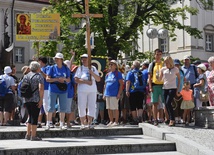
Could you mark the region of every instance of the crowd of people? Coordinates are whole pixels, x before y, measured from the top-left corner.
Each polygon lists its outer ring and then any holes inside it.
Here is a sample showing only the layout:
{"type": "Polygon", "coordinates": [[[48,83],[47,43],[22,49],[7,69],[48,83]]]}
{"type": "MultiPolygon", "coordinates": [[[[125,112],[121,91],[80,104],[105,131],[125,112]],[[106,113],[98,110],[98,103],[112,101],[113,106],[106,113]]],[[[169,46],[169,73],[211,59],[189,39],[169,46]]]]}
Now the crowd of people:
{"type": "Polygon", "coordinates": [[[127,65],[124,73],[120,72],[118,62],[115,60],[109,59],[107,63],[108,65],[105,77],[101,78],[95,66],[88,66],[88,55],[84,54],[80,56],[81,64],[79,67],[73,64],[75,53],[71,51],[72,56],[70,60],[64,60],[63,53],[57,53],[53,58],[56,64],[49,66],[46,56],[39,57],[37,61],[32,61],[29,66],[22,67],[23,77],[19,82],[15,75],[15,66],[6,66],[4,69],[4,75],[0,75],[0,80],[6,82],[7,90],[5,95],[0,94],[0,125],[8,125],[8,121],[14,119],[14,112],[17,101],[15,96],[17,95],[19,99],[23,104],[28,113],[26,122],[27,128],[26,139],[36,141],[42,139],[35,134],[38,127],[42,127],[42,122],[45,122],[45,131],[58,126],[61,130],[65,130],[75,125],[80,125],[80,129],[94,129],[94,125],[102,124],[108,127],[113,127],[122,124],[128,124],[136,125],[141,122],[148,122],[156,126],[160,123],[164,123],[174,127],[176,123],[182,123],[186,126],[191,122],[194,114],[194,110],[203,106],[214,106],[214,57],[210,57],[205,64],[199,62],[192,64],[189,56],[184,56],[182,65],[180,60],[173,59],[169,56],[162,58],[162,52],[159,48],[154,51],[154,61],[150,62],[146,61],[142,63],[136,60],[129,66],[127,65]],[[29,81],[33,92],[31,97],[23,97],[21,90],[22,86],[29,81]]]}

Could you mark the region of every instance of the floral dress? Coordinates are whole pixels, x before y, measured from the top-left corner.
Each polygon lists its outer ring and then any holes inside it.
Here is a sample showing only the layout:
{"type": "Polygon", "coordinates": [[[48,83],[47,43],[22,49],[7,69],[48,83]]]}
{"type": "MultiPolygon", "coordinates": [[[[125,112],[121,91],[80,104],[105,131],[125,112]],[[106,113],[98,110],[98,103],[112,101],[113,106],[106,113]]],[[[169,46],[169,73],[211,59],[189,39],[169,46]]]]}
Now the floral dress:
{"type": "Polygon", "coordinates": [[[208,85],[209,99],[210,106],[214,106],[214,70],[212,70],[208,76],[207,79],[208,85]]]}

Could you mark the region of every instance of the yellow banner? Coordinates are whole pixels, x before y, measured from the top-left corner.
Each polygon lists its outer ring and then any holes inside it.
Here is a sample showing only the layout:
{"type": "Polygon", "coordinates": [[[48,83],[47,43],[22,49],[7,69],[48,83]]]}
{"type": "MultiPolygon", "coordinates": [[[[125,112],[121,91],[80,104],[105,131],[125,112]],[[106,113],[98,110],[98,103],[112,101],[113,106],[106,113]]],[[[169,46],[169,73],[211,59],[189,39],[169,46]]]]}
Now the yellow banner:
{"type": "Polygon", "coordinates": [[[39,41],[56,40],[60,35],[60,15],[58,14],[16,14],[16,40],[19,41],[39,41]]]}

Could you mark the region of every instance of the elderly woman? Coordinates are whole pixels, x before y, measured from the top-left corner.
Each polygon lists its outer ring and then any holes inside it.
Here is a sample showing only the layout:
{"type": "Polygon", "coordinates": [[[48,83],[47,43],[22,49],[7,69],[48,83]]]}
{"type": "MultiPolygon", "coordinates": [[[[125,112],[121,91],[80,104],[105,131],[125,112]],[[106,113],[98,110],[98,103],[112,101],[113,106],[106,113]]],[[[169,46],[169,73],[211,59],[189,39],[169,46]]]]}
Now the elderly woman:
{"type": "Polygon", "coordinates": [[[193,85],[194,89],[194,97],[196,101],[195,106],[196,104],[196,108],[201,107],[202,107],[202,101],[199,100],[200,95],[200,91],[203,91],[204,93],[205,88],[206,80],[207,82],[206,77],[206,75],[204,74],[206,70],[206,66],[203,64],[201,64],[197,66],[197,71],[199,75],[197,79],[196,80],[196,84],[193,85]]]}
{"type": "Polygon", "coordinates": [[[209,65],[211,69],[210,73],[208,74],[210,75],[207,75],[208,88],[209,98],[209,102],[210,106],[214,106],[214,56],[213,56],[208,59],[209,65]]]}
{"type": "Polygon", "coordinates": [[[63,54],[61,53],[56,53],[55,57],[53,59],[55,60],[56,64],[51,67],[50,68],[47,73],[47,77],[46,78],[47,82],[50,82],[49,89],[49,96],[47,120],[46,126],[46,130],[49,130],[52,122],[52,113],[55,112],[55,105],[57,100],[59,101],[59,105],[60,121],[60,128],[61,130],[65,130],[67,129],[64,125],[65,114],[67,106],[66,107],[67,101],[67,85],[70,81],[70,70],[63,62],[63,54]]]}
{"type": "Polygon", "coordinates": [[[29,98],[25,98],[25,105],[28,111],[29,117],[28,121],[27,122],[27,132],[25,138],[25,139],[33,141],[37,141],[42,140],[42,139],[36,136],[36,134],[38,118],[41,106],[42,106],[42,102],[44,90],[44,80],[41,74],[39,74],[40,72],[40,65],[38,62],[34,61],[33,60],[30,64],[29,69],[30,67],[31,72],[30,72],[24,76],[23,80],[23,84],[24,82],[28,82],[30,81],[32,91],[33,89],[34,91],[33,96],[29,98]]]}
{"type": "Polygon", "coordinates": [[[171,104],[173,99],[178,92],[179,92],[180,88],[180,76],[179,69],[176,67],[175,66],[172,58],[168,56],[164,60],[164,62],[166,66],[161,68],[160,72],[160,76],[159,78],[160,82],[163,78],[164,83],[163,86],[164,92],[164,96],[165,104],[167,111],[169,115],[170,123],[169,121],[169,126],[174,126],[175,124],[175,118],[173,109],[171,104]],[[176,82],[176,78],[177,80],[177,85],[176,82]]]}
{"type": "Polygon", "coordinates": [[[123,80],[121,72],[120,72],[117,70],[118,66],[116,61],[115,60],[111,60],[109,66],[110,66],[109,70],[110,72],[106,75],[105,82],[104,93],[104,97],[106,100],[106,109],[108,109],[108,114],[110,121],[108,125],[107,125],[108,127],[112,126],[117,126],[118,124],[119,115],[118,104],[119,100],[121,96],[123,85],[123,80]],[[113,121],[113,116],[115,116],[115,121],[113,121]]]}
{"type": "Polygon", "coordinates": [[[88,62],[88,56],[87,54],[83,54],[81,57],[81,62],[82,64],[83,65],[78,68],[74,77],[75,78],[75,82],[79,85],[77,86],[78,102],[78,107],[81,124],[81,129],[91,129],[93,128],[92,124],[91,126],[92,120],[95,115],[95,108],[97,93],[97,88],[96,83],[95,81],[99,82],[100,81],[100,77],[96,67],[92,66],[91,65],[91,69],[89,71],[88,62]],[[87,115],[87,119],[86,121],[86,116],[87,115]],[[91,79],[90,81],[90,77],[91,75],[91,79]],[[86,114],[86,110],[87,110],[87,114],[86,114]]]}

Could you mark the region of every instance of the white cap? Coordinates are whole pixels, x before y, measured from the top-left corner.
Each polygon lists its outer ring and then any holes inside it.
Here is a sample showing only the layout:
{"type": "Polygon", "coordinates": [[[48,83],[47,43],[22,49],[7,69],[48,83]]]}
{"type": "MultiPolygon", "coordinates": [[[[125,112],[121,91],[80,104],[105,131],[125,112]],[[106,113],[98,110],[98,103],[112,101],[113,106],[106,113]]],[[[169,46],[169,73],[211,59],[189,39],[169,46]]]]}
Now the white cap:
{"type": "Polygon", "coordinates": [[[56,53],[55,57],[53,57],[53,59],[58,58],[63,59],[63,54],[61,53],[56,53]]]}
{"type": "Polygon", "coordinates": [[[206,66],[204,64],[200,64],[196,67],[199,68],[204,71],[206,71],[206,66]]]}
{"type": "Polygon", "coordinates": [[[67,66],[69,69],[71,64],[69,60],[65,60],[64,62],[67,66]]]}
{"type": "Polygon", "coordinates": [[[84,54],[80,56],[82,57],[80,58],[88,58],[88,54],[84,54]]]}
{"type": "Polygon", "coordinates": [[[4,71],[5,74],[8,74],[12,72],[12,70],[10,66],[5,66],[4,71]]]}

